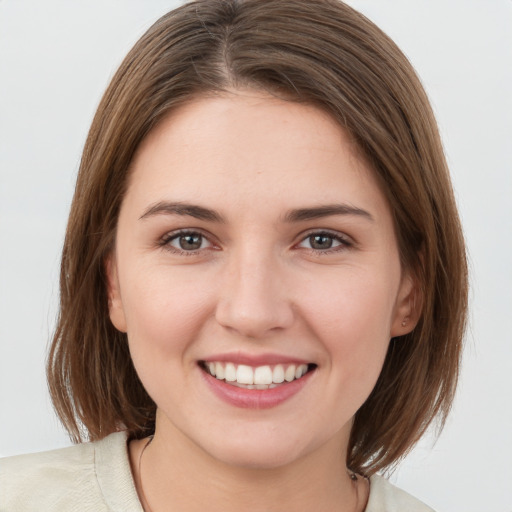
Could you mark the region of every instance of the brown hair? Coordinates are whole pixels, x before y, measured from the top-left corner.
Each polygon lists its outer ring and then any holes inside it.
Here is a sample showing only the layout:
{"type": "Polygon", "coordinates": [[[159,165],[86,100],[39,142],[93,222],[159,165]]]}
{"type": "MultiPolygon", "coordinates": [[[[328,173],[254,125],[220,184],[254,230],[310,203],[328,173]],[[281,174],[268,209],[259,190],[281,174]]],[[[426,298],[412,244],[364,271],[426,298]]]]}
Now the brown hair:
{"type": "Polygon", "coordinates": [[[60,314],[48,361],[49,386],[56,410],[74,440],[101,439],[115,430],[126,429],[132,437],[142,437],[153,431],[156,407],[139,380],[131,362],[126,335],[115,330],[109,319],[104,262],[114,243],[118,215],[128,180],[130,162],[139,144],[155,125],[174,108],[204,93],[243,87],[263,89],[291,100],[313,104],[325,110],[351,134],[375,171],[393,213],[402,263],[417,275],[422,295],[422,313],[416,328],[408,335],[392,339],[381,375],[371,395],[356,414],[349,444],[347,467],[367,475],[396,463],[414,444],[436,416],[443,425],[456,387],[467,306],[467,273],[464,244],[441,142],[428,99],[411,65],[393,42],[367,18],[337,0],[201,0],[184,5],[159,19],[137,43],[117,71],[98,108],[84,148],[62,256],[60,314]]]}

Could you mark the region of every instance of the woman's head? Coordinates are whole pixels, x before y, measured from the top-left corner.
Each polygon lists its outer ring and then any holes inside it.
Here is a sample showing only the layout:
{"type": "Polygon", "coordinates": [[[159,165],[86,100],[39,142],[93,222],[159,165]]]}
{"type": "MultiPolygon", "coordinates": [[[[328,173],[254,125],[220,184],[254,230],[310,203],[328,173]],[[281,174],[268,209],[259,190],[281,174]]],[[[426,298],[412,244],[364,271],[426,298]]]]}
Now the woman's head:
{"type": "Polygon", "coordinates": [[[421,312],[416,328],[408,334],[391,339],[381,375],[371,395],[355,415],[347,462],[352,469],[370,472],[395,462],[417,439],[438,412],[442,420],[449,408],[456,382],[466,304],[466,273],[463,241],[438,132],[425,94],[407,59],[382,32],[362,16],[338,1],[206,1],[190,3],[161,18],[140,40],[125,59],[100,104],[84,150],[64,248],[61,275],[61,313],[49,361],[50,386],[60,416],[76,438],[82,423],[92,439],[101,438],[116,429],[125,427],[135,436],[142,436],[154,427],[155,405],[140,383],[133,367],[125,334],[114,328],[109,317],[106,265],[114,250],[119,213],[130,182],[133,159],[143,140],[183,105],[235,91],[249,90],[323,110],[351,139],[373,176],[390,208],[402,270],[415,278],[417,293],[413,294],[412,317],[421,312]]]}

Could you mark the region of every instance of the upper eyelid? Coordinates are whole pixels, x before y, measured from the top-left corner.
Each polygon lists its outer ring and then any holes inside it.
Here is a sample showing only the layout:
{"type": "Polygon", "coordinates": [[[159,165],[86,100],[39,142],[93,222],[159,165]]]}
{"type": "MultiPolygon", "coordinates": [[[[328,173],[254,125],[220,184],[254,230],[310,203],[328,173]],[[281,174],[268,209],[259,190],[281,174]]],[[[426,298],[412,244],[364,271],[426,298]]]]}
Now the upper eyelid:
{"type": "Polygon", "coordinates": [[[170,240],[176,237],[181,235],[192,234],[198,234],[211,241],[211,238],[216,238],[208,232],[207,232],[200,228],[179,228],[179,229],[168,231],[163,235],[162,234],[161,240],[170,240]]]}
{"type": "Polygon", "coordinates": [[[293,249],[300,251],[304,251],[310,255],[321,256],[335,256],[340,254],[344,254],[348,251],[352,251],[358,247],[354,240],[352,238],[338,232],[334,232],[323,230],[318,231],[313,231],[302,237],[299,241],[294,244],[293,249]],[[332,237],[338,244],[324,249],[309,247],[301,247],[301,244],[305,243],[306,240],[315,235],[326,235],[332,237]]]}
{"type": "Polygon", "coordinates": [[[311,236],[316,235],[327,235],[340,240],[350,243],[355,244],[355,240],[349,235],[345,233],[334,230],[328,229],[316,228],[318,229],[312,228],[314,229],[309,229],[301,233],[297,237],[298,241],[300,242],[311,236]]]}
{"type": "MultiPolygon", "coordinates": [[[[209,242],[210,247],[214,247],[218,245],[218,241],[216,241],[215,237],[209,233],[201,229],[197,228],[180,228],[180,229],[168,231],[164,235],[159,238],[157,243],[160,247],[164,247],[170,245],[170,242],[174,240],[180,236],[194,234],[198,234],[209,242]]],[[[191,253],[198,252],[204,249],[198,249],[196,250],[187,251],[191,253]]]]}
{"type": "Polygon", "coordinates": [[[164,251],[169,254],[179,257],[204,257],[208,252],[218,250],[219,244],[211,239],[215,237],[205,234],[203,230],[195,228],[179,228],[179,229],[168,231],[157,240],[155,244],[158,249],[164,251]],[[200,248],[188,250],[173,246],[173,242],[181,236],[185,236],[187,235],[198,235],[208,242],[208,246],[200,248]]]}

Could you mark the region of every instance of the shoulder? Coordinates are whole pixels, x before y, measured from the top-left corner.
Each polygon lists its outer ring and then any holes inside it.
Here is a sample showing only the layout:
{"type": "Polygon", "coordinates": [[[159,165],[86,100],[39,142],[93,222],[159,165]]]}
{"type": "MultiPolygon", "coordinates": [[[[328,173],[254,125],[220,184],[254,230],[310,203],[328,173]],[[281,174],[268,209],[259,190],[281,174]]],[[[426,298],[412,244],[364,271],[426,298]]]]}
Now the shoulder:
{"type": "Polygon", "coordinates": [[[375,475],[370,478],[370,494],[367,506],[365,512],[435,512],[431,508],[409,494],[390,483],[387,479],[379,475],[375,475]]]}
{"type": "Polygon", "coordinates": [[[11,512],[21,512],[37,510],[65,512],[75,510],[100,512],[110,510],[141,510],[137,497],[130,470],[125,433],[115,433],[98,442],[81,444],[67,448],[47,452],[10,457],[0,460],[0,510],[7,510],[11,512]]]}
{"type": "Polygon", "coordinates": [[[2,491],[0,499],[0,510],[18,511],[39,510],[70,510],[73,503],[97,504],[97,498],[100,494],[95,475],[94,462],[95,458],[94,443],[86,443],[58,450],[12,457],[0,460],[0,487],[2,491]]]}

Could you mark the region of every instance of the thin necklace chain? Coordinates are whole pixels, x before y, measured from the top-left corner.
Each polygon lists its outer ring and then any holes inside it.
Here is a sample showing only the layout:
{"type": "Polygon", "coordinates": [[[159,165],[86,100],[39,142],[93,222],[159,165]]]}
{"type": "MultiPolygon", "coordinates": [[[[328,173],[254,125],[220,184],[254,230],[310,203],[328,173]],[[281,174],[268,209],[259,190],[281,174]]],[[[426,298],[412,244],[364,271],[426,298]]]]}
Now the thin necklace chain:
{"type": "MultiPolygon", "coordinates": [[[[147,499],[144,493],[141,468],[143,454],[147,448],[153,440],[154,436],[149,436],[148,440],[142,449],[138,461],[138,468],[139,490],[144,512],[152,512],[147,499]]],[[[359,489],[359,480],[357,474],[351,471],[347,470],[351,480],[355,485],[356,499],[356,503],[355,510],[359,511],[360,496],[359,489]]],[[[363,478],[369,483],[368,477],[363,477],[363,478]]],[[[362,511],[364,512],[366,506],[362,511]]]]}

